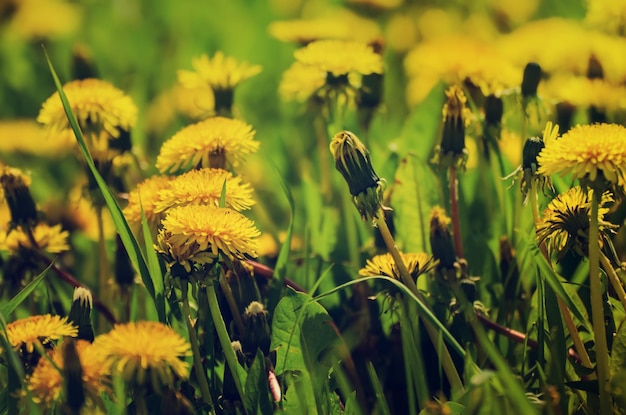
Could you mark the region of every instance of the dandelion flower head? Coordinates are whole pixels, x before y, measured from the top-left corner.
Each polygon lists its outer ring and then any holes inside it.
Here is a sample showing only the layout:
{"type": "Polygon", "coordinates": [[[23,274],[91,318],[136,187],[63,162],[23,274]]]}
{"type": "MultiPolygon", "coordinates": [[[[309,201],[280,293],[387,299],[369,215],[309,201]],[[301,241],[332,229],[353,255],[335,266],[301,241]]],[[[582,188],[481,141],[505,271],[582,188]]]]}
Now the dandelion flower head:
{"type": "Polygon", "coordinates": [[[219,51],[211,59],[205,54],[192,60],[193,71],[183,70],[178,70],[178,78],[179,82],[183,87],[193,89],[207,87],[207,86],[214,90],[225,90],[232,89],[244,81],[260,73],[262,69],[260,65],[252,65],[245,62],[238,62],[235,58],[225,56],[223,52],[219,51]]]}
{"type": "Polygon", "coordinates": [[[160,391],[163,386],[173,386],[175,379],[187,379],[189,372],[188,364],[183,359],[191,354],[190,347],[186,340],[170,327],[157,322],[145,321],[138,321],[125,324],[118,324],[108,333],[97,336],[93,345],[111,372],[121,374],[127,383],[143,385],[149,382],[156,391],[160,391]]]}
{"type": "MultiPolygon", "coordinates": [[[[359,275],[364,277],[381,275],[396,279],[401,279],[400,272],[392,256],[388,252],[387,254],[377,255],[366,261],[366,266],[359,271],[359,275]]],[[[433,258],[429,255],[420,251],[419,253],[401,253],[401,257],[411,276],[415,279],[419,276],[429,271],[433,266],[433,258]]]]}
{"type": "MultiPolygon", "coordinates": [[[[110,139],[120,138],[121,131],[130,131],[137,119],[138,110],[131,98],[122,91],[105,81],[97,79],[73,80],[62,87],[81,127],[87,131],[94,131],[94,128],[99,128],[108,135],[110,139]]],[[[56,91],[43,105],[36,120],[48,127],[51,133],[66,134],[72,134],[61,100],[56,91]]]]}
{"type": "Polygon", "coordinates": [[[156,224],[160,217],[159,213],[156,210],[159,195],[159,191],[165,189],[172,178],[169,176],[154,176],[145,179],[136,186],[129,194],[128,205],[122,210],[126,218],[131,224],[137,225],[141,223],[141,214],[142,208],[148,224],[156,224]]]}
{"type": "Polygon", "coordinates": [[[538,173],[546,175],[557,174],[563,175],[571,173],[575,179],[583,179],[594,183],[599,177],[613,184],[624,187],[625,183],[626,163],[626,128],[616,124],[594,124],[592,125],[579,125],[569,130],[559,139],[547,140],[544,148],[537,158],[539,165],[538,173]]]}
{"type": "Polygon", "coordinates": [[[81,11],[77,4],[63,0],[22,0],[15,2],[11,2],[16,9],[7,26],[10,33],[14,33],[18,37],[31,40],[39,40],[43,38],[51,39],[55,39],[71,35],[79,28],[81,20],[81,11]],[[54,19],[49,17],[54,15],[54,19]]]}
{"type": "Polygon", "coordinates": [[[156,166],[161,173],[172,172],[193,167],[209,167],[224,168],[224,164],[230,164],[236,167],[248,155],[257,151],[259,144],[254,138],[255,132],[251,126],[239,120],[217,116],[193,124],[182,129],[162,145],[160,152],[157,158],[156,166]]]}
{"type": "Polygon", "coordinates": [[[75,141],[73,137],[56,135],[52,136],[48,136],[45,129],[39,124],[33,120],[27,119],[18,119],[16,120],[4,120],[0,122],[0,151],[8,153],[14,153],[29,154],[46,157],[55,158],[60,156],[66,153],[74,147],[75,141]]]}
{"type": "Polygon", "coordinates": [[[29,353],[33,352],[36,344],[46,344],[53,340],[57,340],[64,336],[71,336],[73,337],[77,335],[77,328],[72,324],[68,322],[67,317],[53,316],[49,314],[32,316],[15,321],[7,325],[7,339],[14,349],[18,349],[22,347],[29,353]]]}
{"type": "Polygon", "coordinates": [[[366,75],[374,73],[382,74],[383,70],[383,64],[381,55],[375,52],[372,46],[366,44],[361,42],[337,40],[320,40],[311,43],[306,46],[294,52],[294,56],[297,61],[309,66],[318,68],[326,73],[329,73],[335,76],[347,75],[351,73],[357,73],[362,75],[366,75]]]}
{"type": "Polygon", "coordinates": [[[155,208],[155,212],[162,212],[174,206],[183,206],[193,204],[204,204],[219,207],[223,187],[225,186],[225,207],[231,208],[238,211],[249,209],[254,203],[252,196],[252,187],[248,184],[242,182],[240,177],[235,177],[229,172],[225,170],[204,168],[190,171],[174,178],[166,184],[164,188],[158,192],[157,202],[155,208]]]}
{"type": "MultiPolygon", "coordinates": [[[[551,252],[556,252],[560,261],[567,252],[571,250],[582,256],[586,256],[588,252],[589,218],[591,207],[591,200],[589,192],[585,191],[579,186],[575,186],[553,199],[545,210],[537,229],[537,238],[539,243],[546,243],[551,252]]],[[[605,220],[604,215],[610,210],[605,206],[613,201],[613,197],[606,191],[601,198],[598,214],[598,218],[601,243],[603,238],[608,238],[607,234],[618,227],[605,220]]]]}
{"type": "MultiPolygon", "coordinates": [[[[32,374],[26,378],[26,387],[32,395],[34,402],[49,409],[54,403],[58,402],[62,392],[64,379],[58,369],[64,370],[64,359],[61,349],[55,348],[48,352],[48,358],[40,358],[32,374]]],[[[87,398],[86,407],[90,408],[98,402],[100,395],[108,390],[104,380],[108,373],[101,356],[89,341],[79,339],[76,343],[76,350],[78,354],[82,371],[82,378],[87,398]]]]}
{"type": "MultiPolygon", "coordinates": [[[[69,231],[63,230],[60,224],[52,226],[42,222],[35,225],[32,229],[32,235],[37,245],[37,249],[41,249],[51,254],[57,254],[68,251],[70,248],[68,243],[69,231]]],[[[22,227],[18,227],[5,234],[0,231],[0,250],[8,251],[12,254],[16,254],[20,248],[35,249],[32,245],[30,238],[22,227]]]]}

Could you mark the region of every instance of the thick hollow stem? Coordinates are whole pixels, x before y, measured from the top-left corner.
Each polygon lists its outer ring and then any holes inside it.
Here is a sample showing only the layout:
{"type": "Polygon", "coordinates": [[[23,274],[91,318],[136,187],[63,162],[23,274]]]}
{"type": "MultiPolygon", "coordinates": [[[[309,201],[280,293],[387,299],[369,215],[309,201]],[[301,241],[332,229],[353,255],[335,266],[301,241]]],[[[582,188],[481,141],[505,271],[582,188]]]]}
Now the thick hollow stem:
{"type": "MultiPolygon", "coordinates": [[[[392,256],[400,272],[403,283],[426,305],[423,297],[417,288],[416,283],[410,275],[405,265],[395,242],[385,221],[383,211],[379,211],[376,219],[376,223],[389,252],[392,256]]],[[[428,335],[436,350],[438,350],[440,360],[452,389],[453,393],[463,392],[464,388],[458,372],[455,367],[448,349],[444,343],[439,348],[439,334],[437,330],[427,319],[420,315],[428,335]]]]}
{"type": "Polygon", "coordinates": [[[206,285],[207,300],[210,312],[225,358],[229,370],[230,370],[242,402],[244,401],[244,396],[243,387],[237,370],[238,362],[232,346],[230,338],[219,307],[215,286],[212,282],[206,285]]]}
{"type": "Polygon", "coordinates": [[[192,324],[191,321],[190,309],[188,297],[188,281],[182,281],[181,292],[182,290],[183,316],[185,320],[189,335],[192,351],[196,377],[199,385],[203,402],[214,408],[206,374],[201,358],[198,340],[195,329],[192,324]]]}
{"type": "Polygon", "coordinates": [[[604,309],[602,297],[602,286],[600,278],[599,266],[600,260],[599,235],[598,210],[599,210],[599,195],[597,191],[593,190],[592,195],[590,217],[589,240],[589,273],[590,297],[592,316],[592,323],[594,331],[596,355],[597,372],[599,384],[600,404],[600,415],[607,415],[611,413],[610,397],[608,392],[609,370],[609,360],[604,317],[604,309]]]}
{"type": "Polygon", "coordinates": [[[454,242],[456,254],[458,258],[464,258],[461,230],[459,209],[458,202],[458,187],[457,172],[455,166],[451,165],[449,171],[450,202],[451,210],[451,217],[452,221],[454,242]]]}

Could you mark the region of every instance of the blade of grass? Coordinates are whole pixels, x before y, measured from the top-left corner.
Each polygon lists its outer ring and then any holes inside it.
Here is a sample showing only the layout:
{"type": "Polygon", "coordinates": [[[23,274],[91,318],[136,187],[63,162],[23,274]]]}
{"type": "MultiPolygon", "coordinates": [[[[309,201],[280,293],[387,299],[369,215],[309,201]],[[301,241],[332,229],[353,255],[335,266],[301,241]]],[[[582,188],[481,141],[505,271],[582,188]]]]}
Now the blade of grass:
{"type": "Polygon", "coordinates": [[[0,315],[4,316],[8,316],[22,303],[43,280],[47,274],[49,270],[53,267],[55,261],[52,261],[48,267],[47,267],[36,277],[17,294],[6,304],[0,308],[0,315]]]}
{"type": "Polygon", "coordinates": [[[374,367],[372,363],[368,362],[366,366],[367,368],[368,374],[374,390],[378,407],[378,412],[383,415],[391,415],[391,413],[385,397],[383,389],[374,367]]]}
{"type": "Polygon", "coordinates": [[[149,226],[142,205],[141,208],[141,223],[148,269],[154,287],[155,299],[155,304],[160,321],[162,316],[167,316],[168,314],[169,305],[164,297],[164,279],[161,267],[153,242],[149,226]]]}
{"type": "Polygon", "coordinates": [[[132,232],[114,196],[103,178],[98,171],[88,149],[80,127],[59,79],[46,50],[44,46],[44,53],[58,93],[64,108],[69,123],[73,131],[78,142],[79,148],[84,157],[88,167],[96,182],[109,209],[116,228],[134,266],[138,271],[153,300],[155,306],[159,315],[159,321],[166,322],[166,317],[164,311],[166,306],[157,303],[164,300],[163,290],[157,293],[145,259],[137,241],[132,232]]]}

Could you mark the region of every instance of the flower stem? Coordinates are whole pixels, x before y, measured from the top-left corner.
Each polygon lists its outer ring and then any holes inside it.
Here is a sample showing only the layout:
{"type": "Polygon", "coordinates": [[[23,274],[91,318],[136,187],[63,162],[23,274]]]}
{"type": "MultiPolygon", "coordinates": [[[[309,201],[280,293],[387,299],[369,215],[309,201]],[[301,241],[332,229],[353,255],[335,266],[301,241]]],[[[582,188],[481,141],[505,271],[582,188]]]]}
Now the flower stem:
{"type": "Polygon", "coordinates": [[[244,325],[240,311],[235,299],[228,280],[225,278],[220,278],[219,281],[220,286],[228,304],[236,326],[239,333],[244,333],[244,325]]]}
{"type": "MultiPolygon", "coordinates": [[[[389,252],[393,258],[400,272],[403,283],[426,305],[423,297],[417,288],[416,284],[403,261],[394,239],[386,223],[382,209],[381,208],[376,218],[376,223],[389,252]]],[[[458,392],[462,393],[464,389],[462,382],[454,364],[448,349],[444,343],[440,346],[438,330],[426,319],[420,315],[428,335],[435,348],[438,352],[442,365],[452,389],[453,394],[458,392]]]]}
{"type": "Polygon", "coordinates": [[[450,194],[451,216],[452,221],[454,242],[456,254],[458,258],[464,258],[463,246],[462,241],[458,200],[458,188],[457,171],[454,165],[451,165],[449,169],[449,186],[450,194]]]}
{"type": "MultiPolygon", "coordinates": [[[[109,264],[107,258],[106,243],[104,233],[103,211],[103,207],[101,204],[97,204],[96,209],[96,213],[98,232],[98,294],[102,302],[106,305],[110,304],[110,299],[109,295],[110,291],[107,286],[107,281],[109,264]]],[[[99,323],[98,325],[101,330],[105,323],[105,319],[103,315],[99,315],[99,323]]]]}
{"type": "Polygon", "coordinates": [[[228,367],[231,372],[236,387],[242,402],[244,401],[244,395],[242,383],[237,370],[238,362],[232,346],[230,338],[219,307],[215,286],[212,282],[206,285],[207,301],[211,315],[228,367]]]}
{"type": "Polygon", "coordinates": [[[188,281],[181,281],[183,312],[189,335],[193,356],[196,377],[199,385],[203,402],[214,408],[211,394],[209,389],[208,382],[202,361],[196,332],[191,322],[190,307],[188,297],[188,281]]]}
{"type": "Polygon", "coordinates": [[[626,293],[619,277],[615,271],[609,260],[604,253],[600,252],[600,262],[608,277],[625,311],[626,309],[626,293]]]}
{"type": "Polygon", "coordinates": [[[611,413],[610,397],[608,391],[609,371],[608,348],[606,338],[604,315],[604,309],[602,297],[602,286],[600,278],[599,265],[600,261],[599,230],[598,216],[599,206],[599,193],[594,188],[592,195],[590,217],[589,240],[589,269],[590,297],[592,316],[592,324],[594,330],[597,372],[599,384],[600,404],[600,415],[607,415],[611,413]]]}

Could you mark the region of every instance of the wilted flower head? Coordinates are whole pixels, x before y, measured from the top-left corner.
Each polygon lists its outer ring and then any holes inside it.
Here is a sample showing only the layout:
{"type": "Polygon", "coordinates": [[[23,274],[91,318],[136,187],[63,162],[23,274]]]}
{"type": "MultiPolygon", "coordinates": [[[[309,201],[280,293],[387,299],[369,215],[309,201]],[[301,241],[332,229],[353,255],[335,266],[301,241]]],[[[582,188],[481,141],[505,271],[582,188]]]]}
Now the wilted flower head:
{"type": "MultiPolygon", "coordinates": [[[[59,369],[64,372],[67,366],[61,349],[56,348],[48,352],[48,358],[41,358],[31,375],[26,378],[26,387],[32,395],[34,402],[43,408],[52,408],[54,404],[62,401],[64,389],[64,379],[59,369]]],[[[91,343],[85,340],[78,340],[75,345],[78,361],[68,362],[73,365],[80,364],[82,374],[81,378],[83,390],[85,394],[85,409],[95,410],[95,407],[101,404],[101,394],[109,390],[106,380],[109,373],[99,352],[91,343]]],[[[65,390],[66,395],[77,392],[65,390]]]]}
{"type": "Polygon", "coordinates": [[[228,163],[236,167],[247,155],[256,152],[260,143],[254,140],[255,132],[250,125],[238,120],[222,117],[213,117],[206,120],[193,124],[182,129],[162,145],[161,150],[157,158],[156,166],[162,173],[195,167],[225,168],[228,163]]]}
{"type": "Polygon", "coordinates": [[[174,206],[184,206],[192,204],[204,204],[219,207],[222,191],[225,185],[225,207],[239,211],[249,209],[254,203],[252,196],[252,189],[250,185],[242,182],[240,177],[236,177],[226,170],[203,168],[204,169],[192,170],[170,180],[163,189],[158,192],[158,198],[155,209],[156,212],[162,212],[174,206]]]}
{"type": "Polygon", "coordinates": [[[439,207],[434,207],[431,212],[430,217],[430,241],[433,258],[438,261],[437,270],[452,270],[457,259],[451,232],[449,228],[451,220],[443,209],[439,207]]]}
{"type": "Polygon", "coordinates": [[[626,168],[626,127],[615,124],[595,124],[593,125],[579,125],[566,132],[560,139],[546,140],[545,147],[537,158],[539,165],[538,173],[546,175],[557,174],[563,175],[571,173],[575,179],[580,179],[582,185],[599,185],[601,189],[606,189],[606,185],[614,189],[623,189],[626,184],[625,180],[626,168]]]}
{"type": "Polygon", "coordinates": [[[17,320],[7,325],[7,339],[14,349],[19,349],[23,347],[26,352],[31,353],[35,350],[35,344],[44,345],[53,340],[57,340],[64,336],[76,336],[78,330],[73,324],[69,323],[67,317],[54,316],[48,314],[44,315],[37,315],[17,320]]]}
{"type": "Polygon", "coordinates": [[[109,332],[96,337],[93,346],[98,352],[111,372],[121,374],[128,385],[144,385],[149,383],[155,392],[159,393],[164,386],[173,386],[177,379],[185,380],[189,377],[188,365],[183,359],[191,354],[190,347],[186,340],[170,327],[158,322],[143,321],[124,324],[118,324],[109,332]]]}
{"type": "Polygon", "coordinates": [[[348,131],[342,131],[334,136],[330,144],[330,149],[335,161],[335,167],[342,175],[347,183],[355,205],[364,220],[377,218],[382,205],[382,195],[384,188],[384,180],[377,176],[371,163],[369,152],[356,135],[348,131]]]}
{"type": "MultiPolygon", "coordinates": [[[[130,146],[129,132],[136,122],[138,110],[132,99],[122,91],[105,81],[91,78],[82,80],[72,81],[62,86],[75,115],[95,158],[101,155],[106,156],[109,150],[116,152],[128,150],[130,146]]],[[[73,134],[57,91],[42,105],[37,121],[45,125],[48,129],[50,135],[72,136],[73,134]]]]}
{"type": "Polygon", "coordinates": [[[247,256],[256,257],[257,242],[256,238],[261,234],[252,221],[234,210],[205,205],[187,205],[173,208],[167,211],[166,216],[162,223],[163,227],[158,236],[158,251],[163,255],[170,266],[176,263],[181,264],[188,273],[191,269],[191,262],[200,263],[211,263],[220,253],[227,256],[231,259],[243,259],[247,256]]]}
{"type": "MultiPolygon", "coordinates": [[[[396,279],[401,280],[401,274],[391,254],[387,253],[381,255],[377,255],[366,261],[366,266],[359,271],[359,275],[364,277],[371,276],[377,276],[381,275],[396,279]]],[[[415,253],[401,253],[400,254],[409,273],[414,280],[420,275],[428,272],[435,265],[431,256],[423,252],[415,253]]]]}
{"type": "MultiPolygon", "coordinates": [[[[568,251],[572,251],[581,256],[587,256],[589,244],[589,230],[591,206],[591,199],[588,191],[583,190],[580,186],[576,186],[559,195],[549,203],[537,227],[537,239],[539,244],[546,243],[550,251],[557,254],[558,260],[562,259],[568,251]]],[[[607,235],[618,227],[605,220],[604,215],[610,210],[605,206],[614,201],[610,193],[606,192],[601,197],[598,213],[600,244],[609,239],[607,235]]]]}

